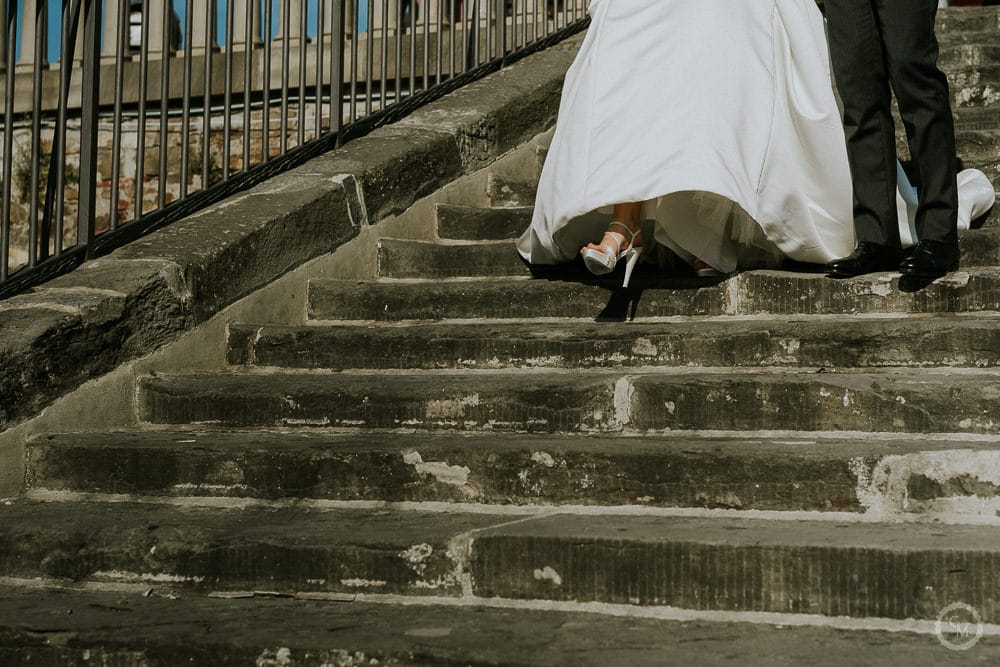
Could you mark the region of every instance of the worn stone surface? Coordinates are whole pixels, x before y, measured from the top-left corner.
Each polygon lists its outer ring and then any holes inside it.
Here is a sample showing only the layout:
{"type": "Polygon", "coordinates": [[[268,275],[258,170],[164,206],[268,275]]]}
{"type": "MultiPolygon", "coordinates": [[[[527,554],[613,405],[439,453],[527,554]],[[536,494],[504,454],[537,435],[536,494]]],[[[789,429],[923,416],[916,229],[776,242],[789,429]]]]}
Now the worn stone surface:
{"type": "Polygon", "coordinates": [[[471,240],[479,241],[513,239],[519,237],[528,226],[534,209],[528,206],[489,209],[441,204],[437,206],[438,234],[442,239],[471,240]]]}
{"type": "Polygon", "coordinates": [[[128,245],[112,255],[120,259],[168,260],[183,268],[185,285],[190,292],[196,319],[205,320],[226,305],[274,280],[308,259],[331,251],[357,234],[359,228],[351,219],[342,186],[320,178],[305,179],[300,176],[295,178],[284,177],[268,183],[245,195],[240,195],[128,245]]]}
{"type": "Polygon", "coordinates": [[[701,280],[681,279],[639,282],[630,290],[621,290],[616,278],[571,280],[509,280],[457,282],[371,283],[318,280],[311,281],[309,288],[309,318],[316,320],[370,320],[380,322],[410,320],[471,319],[476,318],[497,319],[547,317],[586,318],[620,321],[631,317],[722,315],[726,313],[728,297],[725,287],[701,280]]]}
{"type": "MultiPolygon", "coordinates": [[[[60,301],[59,312],[46,307],[0,314],[0,384],[13,395],[0,394],[0,430],[31,416],[69,389],[118,365],[149,352],[223,308],[311,258],[332,251],[355,235],[361,226],[384,220],[467,172],[482,167],[554,122],[563,75],[579,44],[579,37],[565,46],[540,53],[416,112],[407,123],[388,126],[278,177],[112,253],[122,277],[101,282],[97,287],[122,293],[98,303],[92,298],[84,308],[88,312],[113,310],[127,303],[135,316],[119,325],[113,334],[99,334],[90,326],[86,335],[102,335],[107,343],[92,343],[80,360],[54,350],[72,349],[83,325],[66,308],[75,308],[73,296],[45,296],[45,301],[60,301]],[[132,275],[150,271],[151,260],[159,261],[161,273],[171,272],[169,289],[175,292],[169,305],[140,284],[131,292],[123,289],[132,275]],[[10,328],[12,342],[3,341],[3,329],[10,328]],[[116,334],[125,344],[106,339],[116,334]]],[[[91,286],[79,270],[58,280],[60,288],[72,290],[91,286]]]]}
{"type": "Polygon", "coordinates": [[[733,430],[786,429],[802,431],[849,431],[927,433],[1000,433],[1000,421],[994,421],[995,407],[1000,399],[1000,376],[980,373],[967,375],[896,370],[883,373],[850,372],[836,373],[811,372],[782,374],[679,373],[675,375],[640,376],[630,380],[634,389],[629,425],[640,431],[651,429],[712,429],[733,430]]]}
{"type": "Polygon", "coordinates": [[[450,244],[391,239],[380,239],[377,257],[379,278],[445,278],[479,276],[530,276],[532,272],[526,263],[521,260],[510,241],[468,244],[450,244]]]}
{"type": "Polygon", "coordinates": [[[104,664],[137,667],[153,664],[322,666],[337,665],[570,665],[579,666],[693,664],[710,666],[751,664],[839,666],[844,664],[885,666],[995,664],[1000,657],[997,638],[987,636],[967,652],[947,651],[934,636],[870,630],[860,632],[818,627],[782,627],[769,624],[663,620],[550,610],[488,608],[484,606],[399,605],[258,598],[229,600],[127,593],[4,586],[0,591],[0,659],[6,664],[79,665],[104,664]]]}
{"type": "Polygon", "coordinates": [[[487,514],[391,513],[375,510],[336,510],[183,508],[149,504],[113,503],[37,503],[21,500],[0,506],[0,575],[9,577],[99,581],[171,586],[199,591],[230,590],[361,592],[455,595],[462,591],[459,579],[461,552],[450,543],[466,532],[500,524],[508,519],[487,514]]]}
{"type": "MultiPolygon", "coordinates": [[[[721,439],[685,435],[622,439],[602,437],[444,436],[416,438],[411,435],[172,432],[69,434],[38,437],[28,445],[27,491],[61,491],[178,496],[220,496],[266,498],[316,498],[338,500],[441,501],[530,504],[624,505],[742,509],[863,511],[858,489],[887,456],[915,457],[922,452],[968,451],[969,443],[896,441],[874,444],[857,440],[721,439]]],[[[969,479],[969,471],[959,470],[942,484],[969,479]]],[[[944,488],[924,495],[924,501],[944,496],[944,488]]],[[[987,444],[972,445],[978,451],[989,451],[987,444]]],[[[996,487],[987,495],[1000,498],[996,487]]]]}
{"type": "Polygon", "coordinates": [[[903,291],[897,273],[874,274],[847,280],[832,280],[820,274],[783,271],[752,271],[739,274],[720,283],[708,280],[637,277],[627,291],[620,288],[618,275],[600,279],[586,278],[571,273],[551,274],[552,280],[504,280],[467,282],[360,283],[352,281],[311,281],[309,317],[313,319],[392,321],[482,318],[499,319],[534,317],[589,318],[611,320],[658,317],[720,315],[820,315],[874,313],[956,313],[1000,310],[1000,271],[991,267],[958,271],[919,289],[903,291]]]}
{"type": "Polygon", "coordinates": [[[0,303],[0,431],[39,411],[56,397],[78,386],[88,379],[109,371],[126,360],[157,348],[194,325],[190,298],[177,266],[165,261],[122,262],[112,257],[88,262],[72,274],[0,303]]]}
{"type": "Polygon", "coordinates": [[[459,327],[448,324],[415,324],[407,326],[375,327],[370,325],[294,326],[232,325],[229,330],[228,359],[231,364],[299,368],[358,369],[428,369],[573,368],[630,366],[705,367],[806,367],[833,369],[851,367],[929,367],[945,365],[959,367],[995,367],[1000,365],[1000,320],[986,314],[980,317],[874,318],[842,318],[770,320],[723,319],[653,323],[468,323],[459,327]]]}
{"type": "Polygon", "coordinates": [[[425,374],[369,375],[262,374],[162,376],[141,378],[138,397],[139,419],[152,423],[207,423],[231,426],[311,426],[561,432],[681,430],[768,430],[906,432],[911,433],[1000,433],[1000,422],[994,420],[994,407],[1000,398],[1000,375],[990,371],[959,374],[896,369],[884,372],[733,372],[719,369],[708,372],[692,370],[628,375],[606,370],[520,374],[469,374],[430,376],[425,374]]]}
{"type": "Polygon", "coordinates": [[[558,516],[513,524],[477,534],[470,564],[475,594],[482,596],[608,602],[689,608],[801,613],[834,616],[936,619],[941,609],[959,599],[977,609],[984,622],[995,622],[1000,612],[994,581],[1000,572],[1000,532],[979,527],[906,524],[840,524],[827,522],[720,519],[707,523],[700,519],[651,517],[580,517],[558,516]]]}
{"type": "Polygon", "coordinates": [[[368,135],[347,144],[342,148],[315,159],[298,171],[289,172],[293,176],[297,173],[318,174],[335,180],[351,175],[358,183],[367,223],[373,224],[403,211],[414,202],[438,189],[464,173],[458,147],[453,136],[439,130],[414,127],[402,128],[398,125],[389,125],[378,129],[368,135]]]}
{"type": "Polygon", "coordinates": [[[138,408],[140,420],[152,423],[211,423],[232,426],[277,426],[434,429],[538,431],[542,432],[616,429],[620,426],[615,417],[615,377],[605,375],[587,378],[546,375],[507,377],[458,375],[435,377],[425,376],[262,374],[221,375],[196,374],[190,375],[144,377],[139,382],[138,408]]]}
{"type": "Polygon", "coordinates": [[[537,189],[537,180],[528,180],[509,178],[498,175],[492,175],[487,184],[487,192],[492,205],[498,207],[521,207],[534,205],[537,189]]]}

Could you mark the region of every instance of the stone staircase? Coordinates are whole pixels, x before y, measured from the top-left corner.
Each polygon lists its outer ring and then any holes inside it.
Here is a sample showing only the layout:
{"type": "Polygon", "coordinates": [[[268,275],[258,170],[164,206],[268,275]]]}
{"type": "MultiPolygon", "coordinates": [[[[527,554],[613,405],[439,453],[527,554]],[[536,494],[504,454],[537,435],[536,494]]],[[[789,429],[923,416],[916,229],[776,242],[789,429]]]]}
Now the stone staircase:
{"type": "MultiPolygon", "coordinates": [[[[913,662],[1000,658],[1000,335],[1000,225],[962,234],[963,269],[916,292],[902,292],[893,273],[834,282],[815,272],[753,271],[719,282],[642,272],[628,291],[576,268],[531,272],[515,255],[511,240],[527,226],[537,173],[490,178],[486,207],[437,205],[438,241],[380,240],[375,282],[311,279],[304,320],[284,325],[237,322],[228,329],[226,373],[165,372],[140,378],[134,392],[141,428],[131,432],[51,434],[28,444],[27,495],[0,507],[0,662],[41,664],[175,664],[579,664],[662,664],[665,649],[682,656],[684,641],[704,642],[687,660],[720,665],[739,650],[763,660],[757,641],[822,665],[823,646],[839,646],[836,656],[860,664],[880,656],[913,662]],[[931,632],[943,609],[958,602],[973,607],[988,631],[968,654],[945,651],[931,632]],[[532,639],[532,628],[554,633],[552,621],[573,640],[532,639]],[[125,636],[108,631],[115,613],[130,630],[125,636]],[[765,623],[747,637],[742,622],[765,623]]],[[[1000,16],[995,8],[942,12],[942,59],[953,81],[961,156],[1000,185],[1000,16]]]]}

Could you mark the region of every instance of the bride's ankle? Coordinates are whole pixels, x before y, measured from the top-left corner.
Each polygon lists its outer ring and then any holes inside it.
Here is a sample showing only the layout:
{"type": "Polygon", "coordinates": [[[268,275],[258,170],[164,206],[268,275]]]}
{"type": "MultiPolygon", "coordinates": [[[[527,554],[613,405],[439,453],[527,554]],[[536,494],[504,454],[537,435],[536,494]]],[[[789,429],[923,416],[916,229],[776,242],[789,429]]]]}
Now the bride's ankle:
{"type": "Polygon", "coordinates": [[[617,220],[613,220],[609,225],[604,235],[615,234],[625,239],[622,244],[623,249],[634,245],[638,247],[643,245],[643,240],[641,223],[637,222],[628,222],[617,220]]]}

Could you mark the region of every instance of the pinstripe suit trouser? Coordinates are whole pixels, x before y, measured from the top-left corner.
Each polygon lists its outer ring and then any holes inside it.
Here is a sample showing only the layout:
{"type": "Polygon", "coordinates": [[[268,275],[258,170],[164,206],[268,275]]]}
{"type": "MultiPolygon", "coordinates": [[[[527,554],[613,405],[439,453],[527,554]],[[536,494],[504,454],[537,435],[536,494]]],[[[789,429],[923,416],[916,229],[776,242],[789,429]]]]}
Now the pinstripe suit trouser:
{"type": "Polygon", "coordinates": [[[895,94],[906,132],[919,186],[919,204],[916,217],[916,229],[920,239],[957,243],[957,203],[955,134],[947,79],[937,65],[939,51],[934,29],[938,0],[825,0],[832,60],[837,86],[844,105],[844,124],[854,185],[855,224],[858,240],[900,247],[895,197],[895,130],[891,112],[891,96],[895,94]]]}

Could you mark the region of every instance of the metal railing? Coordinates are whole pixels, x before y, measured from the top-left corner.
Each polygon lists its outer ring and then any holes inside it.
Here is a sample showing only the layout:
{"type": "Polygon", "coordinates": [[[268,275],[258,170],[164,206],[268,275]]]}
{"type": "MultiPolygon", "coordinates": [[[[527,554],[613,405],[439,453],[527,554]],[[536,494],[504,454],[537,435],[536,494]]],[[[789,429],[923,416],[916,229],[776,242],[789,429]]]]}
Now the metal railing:
{"type": "Polygon", "coordinates": [[[409,113],[413,109],[526,54],[542,48],[587,25],[585,0],[63,0],[59,16],[50,15],[49,0],[7,0],[0,9],[0,84],[3,90],[0,202],[0,299],[69,270],[77,265],[409,113]]]}

